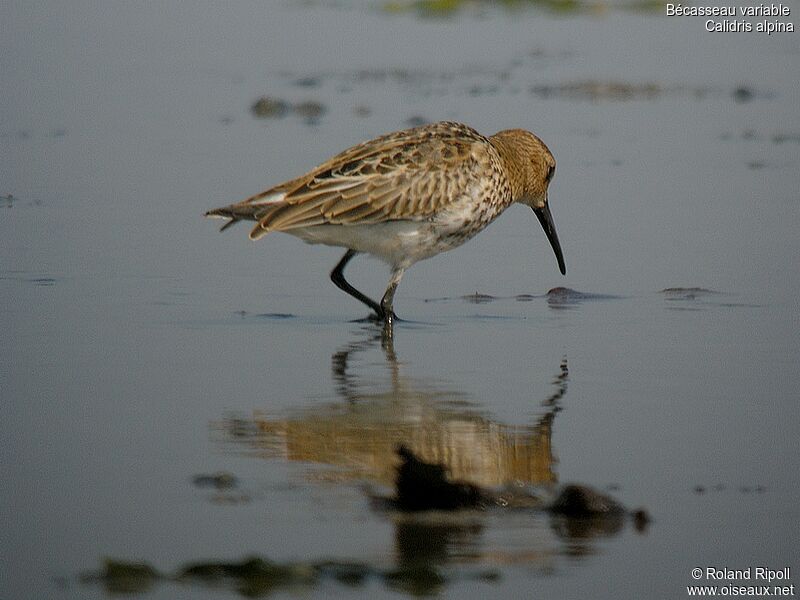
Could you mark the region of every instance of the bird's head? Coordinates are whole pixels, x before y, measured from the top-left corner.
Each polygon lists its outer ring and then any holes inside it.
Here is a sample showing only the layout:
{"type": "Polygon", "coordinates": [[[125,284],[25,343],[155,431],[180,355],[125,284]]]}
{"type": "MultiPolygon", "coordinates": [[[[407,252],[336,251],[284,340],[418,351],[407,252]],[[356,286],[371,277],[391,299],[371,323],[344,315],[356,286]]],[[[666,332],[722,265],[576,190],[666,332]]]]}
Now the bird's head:
{"type": "Polygon", "coordinates": [[[548,187],[555,173],[555,159],[546,145],[533,133],[520,129],[512,129],[499,132],[489,139],[496,149],[503,163],[511,188],[512,200],[532,208],[544,230],[556,256],[560,272],[565,275],[566,270],[562,252],[548,203],[548,187]]]}

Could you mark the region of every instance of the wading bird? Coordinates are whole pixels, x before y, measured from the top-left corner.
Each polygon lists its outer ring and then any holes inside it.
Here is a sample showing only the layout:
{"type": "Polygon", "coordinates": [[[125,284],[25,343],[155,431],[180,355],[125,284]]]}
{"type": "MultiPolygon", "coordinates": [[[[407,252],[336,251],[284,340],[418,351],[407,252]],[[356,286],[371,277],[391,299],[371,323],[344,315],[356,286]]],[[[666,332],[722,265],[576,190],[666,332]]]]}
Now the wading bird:
{"type": "Polygon", "coordinates": [[[555,160],[547,147],[536,135],[521,129],[504,130],[487,138],[465,124],[441,122],[390,133],[347,149],[302,176],[271,188],[238,203],[208,211],[205,216],[229,219],[222,230],[240,221],[255,221],[250,237],[253,241],[278,230],[298,237],[306,242],[348,248],[329,276],[335,285],[371,308],[391,334],[394,316],[393,299],[404,272],[415,263],[461,245],[482,230],[514,201],[532,207],[554,251],[562,275],[567,271],[548,203],[548,186],[555,172],[555,160]],[[367,253],[389,264],[392,273],[381,302],[376,302],[349,284],[343,276],[346,265],[357,253],[367,253]]]}

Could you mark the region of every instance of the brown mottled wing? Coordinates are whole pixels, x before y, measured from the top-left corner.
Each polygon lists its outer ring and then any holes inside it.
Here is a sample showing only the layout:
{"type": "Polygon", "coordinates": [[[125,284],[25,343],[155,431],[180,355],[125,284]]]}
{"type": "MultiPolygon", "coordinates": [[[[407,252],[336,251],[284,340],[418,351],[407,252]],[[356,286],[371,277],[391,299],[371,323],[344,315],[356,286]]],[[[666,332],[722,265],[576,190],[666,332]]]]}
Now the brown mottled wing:
{"type": "MultiPolygon", "coordinates": [[[[495,155],[489,142],[472,129],[456,123],[438,123],[391,134],[361,144],[343,152],[304,176],[267,191],[264,196],[282,195],[282,201],[262,205],[254,215],[259,222],[251,234],[254,239],[271,231],[282,231],[323,224],[363,224],[397,220],[417,220],[426,219],[460,197],[472,182],[479,180],[483,169],[491,166],[495,155]]],[[[258,196],[245,202],[258,202],[258,196]]]]}

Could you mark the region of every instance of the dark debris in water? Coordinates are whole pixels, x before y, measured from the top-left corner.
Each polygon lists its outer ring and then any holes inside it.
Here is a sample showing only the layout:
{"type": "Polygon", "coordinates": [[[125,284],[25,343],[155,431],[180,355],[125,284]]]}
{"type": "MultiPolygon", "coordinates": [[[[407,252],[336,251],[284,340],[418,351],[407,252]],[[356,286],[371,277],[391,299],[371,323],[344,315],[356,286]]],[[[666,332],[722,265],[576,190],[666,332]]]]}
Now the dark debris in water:
{"type": "Polygon", "coordinates": [[[51,287],[55,285],[59,282],[58,278],[52,276],[42,275],[34,276],[24,271],[12,271],[7,275],[0,275],[0,279],[15,281],[33,285],[39,287],[51,287]]]}
{"type": "Polygon", "coordinates": [[[205,488],[213,488],[219,490],[232,489],[237,487],[238,481],[234,475],[228,472],[218,472],[211,474],[199,474],[192,477],[192,482],[196,487],[205,488]]]}
{"type": "Polygon", "coordinates": [[[400,446],[397,451],[402,461],[398,468],[395,483],[396,490],[395,507],[402,511],[449,510],[464,508],[481,508],[490,500],[477,485],[459,481],[452,482],[447,479],[445,465],[428,463],[421,460],[405,446],[400,446]]]}
{"type": "Polygon", "coordinates": [[[774,94],[768,91],[760,90],[748,85],[739,85],[731,91],[730,95],[733,100],[738,103],[745,103],[757,100],[764,99],[768,100],[773,98],[774,94]]]}
{"type": "Polygon", "coordinates": [[[651,522],[651,518],[648,512],[644,508],[640,508],[633,511],[632,516],[634,527],[637,532],[641,533],[645,532],[651,522]]]}
{"type": "Polygon", "coordinates": [[[42,287],[50,287],[56,284],[56,279],[51,277],[37,277],[39,278],[34,278],[27,280],[37,286],[42,287]]]}
{"type": "Polygon", "coordinates": [[[296,318],[296,315],[289,313],[257,313],[259,314],[250,313],[245,310],[238,310],[233,313],[243,319],[250,318],[255,318],[269,320],[284,320],[296,318]]]}
{"type": "Polygon", "coordinates": [[[276,320],[284,320],[296,318],[294,314],[288,313],[261,313],[254,316],[261,319],[276,320]]]}
{"type": "MultiPolygon", "coordinates": [[[[392,67],[304,73],[288,72],[279,73],[288,85],[296,85],[296,81],[315,81],[321,90],[330,85],[338,94],[352,94],[368,86],[384,88],[395,85],[398,91],[412,94],[416,97],[440,97],[453,94],[463,97],[474,97],[506,93],[513,94],[520,93],[526,85],[514,76],[518,70],[527,64],[544,62],[550,63],[568,60],[568,54],[539,51],[534,54],[526,53],[515,57],[504,63],[470,66],[454,70],[442,70],[425,67],[417,68],[392,67]]],[[[256,103],[266,117],[282,117],[291,113],[295,108],[290,101],[265,96],[256,103]]],[[[356,116],[363,117],[372,113],[371,107],[364,107],[363,100],[358,96],[354,96],[351,101],[356,116]]],[[[410,127],[432,122],[430,118],[419,114],[408,116],[403,125],[410,127]]]]}
{"type": "MultiPolygon", "coordinates": [[[[728,92],[718,89],[699,86],[676,85],[668,86],[653,82],[638,83],[615,80],[598,80],[591,79],[549,84],[538,84],[529,88],[530,93],[542,99],[564,99],[597,102],[616,102],[640,100],[652,100],[667,95],[687,96],[700,100],[710,97],[726,96],[728,92]]],[[[772,99],[772,94],[752,88],[739,87],[733,90],[729,95],[737,102],[747,102],[757,99],[772,99]]]]}
{"type": "Polygon", "coordinates": [[[746,307],[755,308],[759,306],[755,304],[720,301],[720,298],[726,298],[727,294],[706,288],[698,287],[670,287],[661,290],[660,292],[669,304],[667,308],[671,310],[686,311],[702,311],[712,307],[719,308],[746,307]]]}
{"type": "Polygon", "coordinates": [[[788,143],[800,144],[800,133],[784,131],[767,134],[751,129],[745,129],[738,133],[727,131],[721,134],[719,139],[723,141],[746,142],[761,142],[768,140],[777,145],[788,143]]]}
{"type": "MultiPolygon", "coordinates": [[[[313,587],[332,581],[348,587],[362,586],[369,580],[380,580],[390,589],[397,589],[420,595],[433,594],[456,576],[448,576],[433,564],[417,563],[403,564],[389,568],[374,566],[369,563],[325,560],[316,562],[294,561],[278,563],[256,555],[237,562],[223,561],[211,561],[191,563],[179,568],[175,574],[163,574],[147,563],[131,562],[106,559],[100,571],[83,573],[79,580],[86,585],[101,584],[109,594],[138,594],[150,591],[156,583],[174,583],[191,584],[211,588],[229,588],[246,597],[264,597],[281,590],[294,590],[313,587]]],[[[491,582],[499,580],[497,572],[478,572],[474,573],[457,573],[458,579],[478,579],[491,582]]]]}
{"type": "MultiPolygon", "coordinates": [[[[698,484],[693,487],[692,490],[696,495],[703,495],[709,492],[719,493],[729,490],[728,486],[722,483],[719,483],[712,486],[702,484],[698,484]]],[[[761,494],[766,492],[766,486],[759,484],[753,485],[741,485],[736,488],[736,491],[742,494],[754,493],[761,494]]]]}
{"type": "Polygon", "coordinates": [[[281,99],[268,96],[262,96],[255,101],[251,106],[251,112],[254,117],[261,119],[278,119],[292,114],[301,118],[308,124],[316,124],[328,109],[321,103],[313,100],[309,100],[293,103],[281,99]]]}
{"type": "Polygon", "coordinates": [[[247,503],[251,501],[251,497],[248,493],[239,491],[239,482],[235,475],[224,471],[211,474],[199,474],[192,477],[192,483],[195,487],[209,489],[214,492],[208,497],[212,503],[220,505],[235,505],[247,503]]]}
{"type": "MultiPolygon", "coordinates": [[[[770,99],[772,94],[751,87],[725,88],[688,84],[670,84],[658,81],[631,81],[615,79],[590,79],[539,81],[530,85],[529,69],[543,64],[550,65],[573,60],[572,53],[546,51],[539,49],[529,49],[499,64],[474,65],[454,70],[441,70],[429,68],[390,67],[317,72],[283,72],[279,74],[287,84],[322,93],[330,88],[340,94],[355,94],[366,86],[396,86],[398,92],[410,93],[415,97],[441,97],[453,95],[463,98],[483,97],[492,95],[529,93],[541,99],[605,102],[649,101],[666,96],[681,96],[699,100],[710,98],[735,98],[770,99]]],[[[327,111],[324,105],[315,101],[295,103],[285,99],[265,95],[252,104],[252,113],[259,118],[280,118],[293,114],[312,122],[319,120],[327,111]]],[[[355,95],[350,100],[349,106],[356,116],[364,117],[372,113],[369,107],[364,107],[359,96],[355,95]]],[[[431,122],[427,116],[417,114],[407,118],[402,124],[410,128],[431,122]]]]}
{"type": "MultiPolygon", "coordinates": [[[[401,512],[440,511],[453,511],[463,509],[474,509],[483,510],[490,507],[519,508],[545,510],[552,515],[578,521],[591,520],[591,527],[598,527],[607,532],[621,530],[626,517],[631,517],[638,531],[642,531],[650,520],[648,513],[643,509],[628,511],[623,504],[611,496],[589,486],[578,484],[569,484],[562,487],[552,502],[547,502],[540,496],[522,491],[511,494],[482,487],[466,481],[450,481],[447,476],[447,468],[442,464],[424,462],[406,447],[401,445],[396,449],[401,462],[397,469],[394,498],[385,499],[387,506],[401,512]],[[607,518],[612,521],[610,529],[602,522],[607,518]]],[[[579,522],[570,526],[580,526],[579,522]]]]}
{"type": "Polygon", "coordinates": [[[721,308],[757,308],[761,305],[749,303],[722,301],[719,299],[729,297],[726,293],[700,287],[670,287],[660,291],[664,296],[666,301],[672,303],[668,308],[673,310],[694,311],[699,311],[704,310],[710,307],[721,308]]]}
{"type": "Polygon", "coordinates": [[[734,89],[732,93],[732,97],[738,102],[742,102],[742,103],[751,101],[755,95],[752,89],[745,86],[741,86],[734,89]]]}
{"type": "Polygon", "coordinates": [[[695,300],[712,295],[719,295],[720,292],[700,287],[669,287],[661,290],[660,293],[664,295],[667,300],[687,301],[695,300]]]}
{"type": "Polygon", "coordinates": [[[424,564],[407,566],[387,572],[384,577],[386,583],[389,588],[412,594],[416,596],[425,595],[431,595],[435,594],[442,589],[447,582],[447,580],[440,571],[432,565],[424,564]]]}
{"type": "Polygon", "coordinates": [[[791,143],[800,144],[800,133],[781,132],[783,133],[777,133],[772,136],[772,141],[776,144],[791,143]]]}
{"type": "Polygon", "coordinates": [[[570,288],[558,286],[549,290],[546,295],[548,305],[552,308],[570,308],[585,301],[617,299],[617,296],[582,292],[570,288]]]}
{"type": "Polygon", "coordinates": [[[312,76],[306,76],[304,77],[299,77],[293,81],[293,85],[298,87],[311,88],[315,88],[320,86],[322,82],[320,77],[312,76]]]}
{"type": "Polygon", "coordinates": [[[588,517],[604,515],[617,515],[626,513],[624,506],[609,495],[583,485],[569,484],[564,486],[550,507],[551,513],[572,517],[588,517]]]}
{"type": "Polygon", "coordinates": [[[445,302],[455,300],[460,300],[470,304],[485,304],[498,301],[512,299],[518,302],[530,302],[544,297],[552,308],[569,308],[586,301],[619,299],[620,296],[582,292],[567,287],[556,287],[551,289],[544,295],[538,295],[526,293],[518,294],[512,297],[505,297],[477,292],[455,298],[451,297],[433,298],[425,299],[425,302],[445,302]]]}
{"type": "Polygon", "coordinates": [[[102,569],[96,572],[85,573],[80,576],[80,582],[87,584],[101,583],[110,594],[136,594],[150,591],[157,582],[166,578],[150,565],[145,563],[120,561],[111,559],[105,559],[102,569]]]}
{"type": "Polygon", "coordinates": [[[67,129],[63,127],[56,127],[49,130],[45,133],[35,133],[25,129],[21,129],[14,131],[0,131],[0,138],[15,138],[19,140],[28,140],[41,135],[47,138],[54,139],[59,139],[65,137],[67,134],[67,129]]]}
{"type": "Polygon", "coordinates": [[[39,199],[22,199],[10,193],[4,195],[0,195],[0,208],[12,208],[28,206],[41,206],[43,202],[39,199]]]}
{"type": "Polygon", "coordinates": [[[488,303],[493,301],[497,299],[496,297],[485,294],[476,293],[463,296],[462,295],[462,299],[468,303],[475,304],[479,304],[488,303]]]}
{"type": "Polygon", "coordinates": [[[286,116],[290,109],[290,105],[286,101],[266,96],[262,96],[255,101],[251,107],[251,111],[256,118],[280,118],[286,116]]]}
{"type": "Polygon", "coordinates": [[[176,579],[180,581],[190,581],[203,584],[226,584],[234,588],[242,595],[249,597],[256,597],[271,594],[276,588],[314,584],[317,578],[313,564],[299,563],[275,563],[259,557],[252,557],[239,562],[206,562],[187,565],[177,574],[176,579]]]}
{"type": "Polygon", "coordinates": [[[325,106],[319,102],[315,101],[305,101],[294,104],[292,107],[293,113],[309,122],[315,122],[322,117],[326,110],[325,106]]]}
{"type": "MultiPolygon", "coordinates": [[[[572,540],[582,540],[598,537],[606,537],[618,534],[623,528],[627,517],[631,519],[634,529],[639,533],[645,533],[651,521],[649,513],[643,507],[630,511],[613,497],[589,486],[578,484],[567,484],[562,487],[557,497],[549,507],[549,511],[554,516],[553,528],[560,537],[572,540]]],[[[583,546],[573,545],[569,547],[568,553],[580,555],[588,550],[583,546]]]]}
{"type": "Polygon", "coordinates": [[[664,88],[657,83],[646,83],[640,84],[612,81],[587,80],[553,85],[537,85],[530,88],[530,92],[534,95],[544,99],[555,98],[561,98],[596,101],[619,101],[649,99],[653,99],[664,93],[664,88]]]}

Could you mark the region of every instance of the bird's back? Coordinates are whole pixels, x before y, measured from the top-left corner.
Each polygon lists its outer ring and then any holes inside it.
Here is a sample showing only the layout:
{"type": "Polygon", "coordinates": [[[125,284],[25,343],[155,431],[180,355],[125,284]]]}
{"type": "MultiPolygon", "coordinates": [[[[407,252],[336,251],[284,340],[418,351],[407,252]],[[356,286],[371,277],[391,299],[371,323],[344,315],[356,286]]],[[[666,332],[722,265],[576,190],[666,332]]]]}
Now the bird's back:
{"type": "MultiPolygon", "coordinates": [[[[510,190],[497,152],[488,139],[466,125],[452,122],[440,122],[388,134],[349,148],[300,177],[281,184],[233,205],[209,211],[208,215],[229,218],[227,226],[240,220],[258,221],[250,237],[255,239],[271,231],[292,231],[326,225],[365,225],[397,221],[426,221],[444,213],[455,219],[483,218],[464,207],[474,200],[479,204],[488,201],[501,210],[511,202],[510,190]]],[[[484,218],[494,218],[496,210],[484,211],[484,218]]]]}

